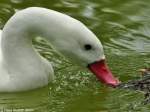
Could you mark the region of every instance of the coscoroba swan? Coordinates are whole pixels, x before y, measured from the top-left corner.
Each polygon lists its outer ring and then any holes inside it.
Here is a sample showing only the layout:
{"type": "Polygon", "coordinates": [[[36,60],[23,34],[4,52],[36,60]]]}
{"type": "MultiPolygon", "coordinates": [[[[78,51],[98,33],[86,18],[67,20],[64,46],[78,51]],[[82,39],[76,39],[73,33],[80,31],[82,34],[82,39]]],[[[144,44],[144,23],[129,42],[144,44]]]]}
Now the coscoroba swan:
{"type": "Polygon", "coordinates": [[[52,80],[54,76],[52,67],[50,63],[45,59],[38,54],[34,49],[32,45],[32,39],[37,36],[43,37],[49,41],[53,47],[55,49],[72,61],[83,67],[89,68],[101,81],[108,85],[116,86],[119,82],[113,76],[105,63],[105,57],[103,52],[103,48],[100,41],[97,38],[84,24],[77,20],[67,15],[48,9],[35,7],[31,7],[18,12],[11,17],[4,27],[2,31],[0,31],[0,88],[0,92],[10,92],[23,91],[38,88],[44,86],[48,84],[50,80],[52,80]]]}

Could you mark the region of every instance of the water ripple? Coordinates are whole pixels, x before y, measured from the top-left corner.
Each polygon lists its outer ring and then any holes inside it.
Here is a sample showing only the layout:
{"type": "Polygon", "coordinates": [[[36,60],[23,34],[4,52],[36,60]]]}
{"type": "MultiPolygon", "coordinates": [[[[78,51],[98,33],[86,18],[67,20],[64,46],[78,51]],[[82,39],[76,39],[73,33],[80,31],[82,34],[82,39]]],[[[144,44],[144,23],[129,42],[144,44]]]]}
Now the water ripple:
{"type": "MultiPolygon", "coordinates": [[[[133,78],[138,77],[137,74],[138,74],[137,70],[145,66],[150,65],[150,24],[150,18],[149,14],[150,10],[150,0],[99,0],[101,1],[96,0],[90,1],[92,0],[36,0],[38,1],[30,0],[2,0],[0,3],[0,27],[2,28],[6,22],[16,11],[29,7],[34,6],[43,7],[59,11],[67,14],[81,21],[89,27],[99,38],[102,42],[104,46],[106,56],[109,64],[114,74],[118,77],[123,81],[133,78]]],[[[2,92],[0,95],[0,108],[7,108],[5,109],[13,108],[24,109],[22,108],[31,109],[31,111],[58,112],[85,112],[99,112],[103,111],[120,112],[124,112],[129,111],[133,112],[137,111],[144,112],[149,111],[148,107],[139,105],[142,95],[141,93],[136,93],[132,91],[116,90],[100,85],[100,84],[93,75],[86,70],[76,66],[63,57],[58,54],[53,50],[51,48],[47,41],[44,40],[39,37],[33,40],[34,46],[39,53],[50,61],[51,61],[54,67],[56,76],[56,80],[48,86],[48,87],[28,92],[4,94],[2,92]]]]}

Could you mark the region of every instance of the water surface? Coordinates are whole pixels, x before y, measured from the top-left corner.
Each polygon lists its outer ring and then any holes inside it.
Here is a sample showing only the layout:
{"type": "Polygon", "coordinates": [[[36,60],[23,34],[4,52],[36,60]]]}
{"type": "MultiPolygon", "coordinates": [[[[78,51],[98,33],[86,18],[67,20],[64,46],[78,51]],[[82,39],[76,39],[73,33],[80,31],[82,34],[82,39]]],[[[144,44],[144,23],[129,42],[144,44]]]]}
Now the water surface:
{"type": "MultiPolygon", "coordinates": [[[[35,0],[0,0],[0,26],[2,29],[7,20],[16,12],[27,7],[35,6],[49,8],[69,15],[81,21],[91,29],[98,37],[103,43],[108,63],[113,72],[120,80],[125,81],[139,77],[139,74],[137,70],[146,66],[150,66],[150,14],[149,16],[150,8],[150,0],[124,0],[126,1],[118,0],[35,0]]],[[[86,70],[79,67],[70,62],[63,57],[59,56],[55,51],[51,49],[50,45],[45,41],[40,38],[34,40],[35,48],[45,57],[53,63],[55,71],[56,79],[53,83],[50,83],[47,87],[31,91],[18,93],[0,93],[0,109],[3,109],[7,111],[14,109],[13,111],[42,112],[149,112],[150,110],[149,105],[142,105],[141,103],[143,99],[143,94],[139,92],[123,90],[118,90],[101,85],[96,79],[95,76],[90,73],[86,70]]]]}

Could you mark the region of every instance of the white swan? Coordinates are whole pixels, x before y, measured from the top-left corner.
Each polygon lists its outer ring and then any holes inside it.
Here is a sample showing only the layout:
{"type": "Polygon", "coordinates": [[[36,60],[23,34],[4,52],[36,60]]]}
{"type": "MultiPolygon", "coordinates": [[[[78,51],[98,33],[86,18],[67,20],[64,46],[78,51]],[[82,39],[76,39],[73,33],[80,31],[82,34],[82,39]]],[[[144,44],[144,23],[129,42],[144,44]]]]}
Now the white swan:
{"type": "Polygon", "coordinates": [[[32,38],[39,36],[46,38],[50,42],[54,48],[65,56],[69,59],[75,62],[84,67],[88,67],[101,81],[109,85],[115,86],[119,82],[114,78],[109,70],[106,65],[104,60],[105,58],[102,46],[100,42],[94,34],[83,24],[79,21],[71,17],[61,13],[48,9],[35,7],[31,7],[18,12],[7,22],[3,29],[0,33],[1,37],[0,38],[0,92],[8,92],[23,91],[32,89],[44,86],[48,84],[49,80],[53,80],[53,70],[51,64],[47,60],[43,58],[36,52],[32,46],[32,38]]]}

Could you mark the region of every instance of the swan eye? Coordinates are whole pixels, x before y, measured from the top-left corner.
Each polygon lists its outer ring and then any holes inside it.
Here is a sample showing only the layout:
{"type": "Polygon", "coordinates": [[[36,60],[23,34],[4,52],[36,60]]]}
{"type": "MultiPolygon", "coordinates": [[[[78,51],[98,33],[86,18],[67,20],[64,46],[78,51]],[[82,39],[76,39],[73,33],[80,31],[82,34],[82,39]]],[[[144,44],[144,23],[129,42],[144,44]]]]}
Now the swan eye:
{"type": "Polygon", "coordinates": [[[85,44],[87,45],[84,45],[84,49],[87,50],[91,50],[92,48],[93,47],[89,44],[85,44]]]}

